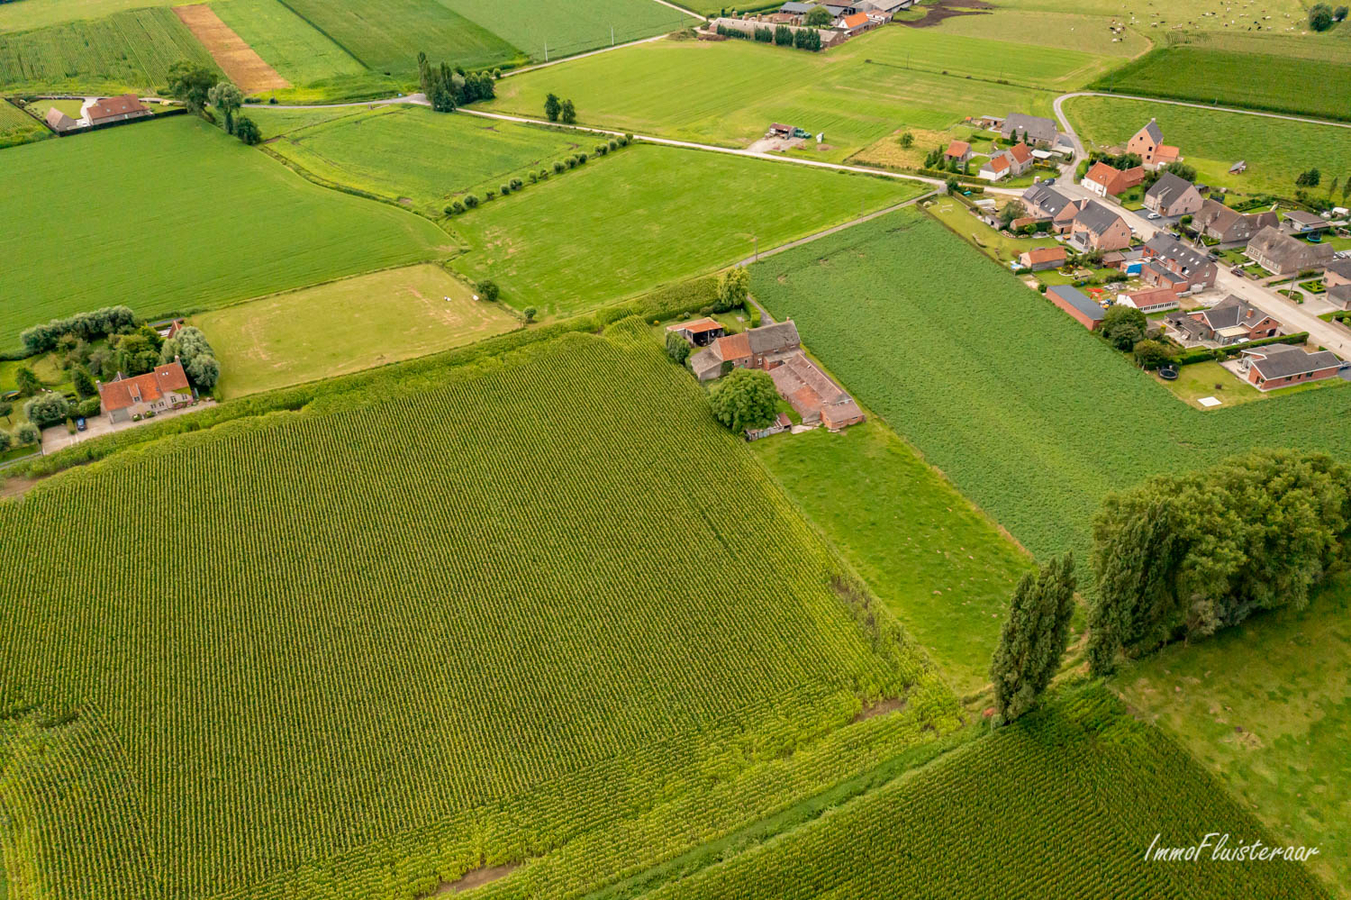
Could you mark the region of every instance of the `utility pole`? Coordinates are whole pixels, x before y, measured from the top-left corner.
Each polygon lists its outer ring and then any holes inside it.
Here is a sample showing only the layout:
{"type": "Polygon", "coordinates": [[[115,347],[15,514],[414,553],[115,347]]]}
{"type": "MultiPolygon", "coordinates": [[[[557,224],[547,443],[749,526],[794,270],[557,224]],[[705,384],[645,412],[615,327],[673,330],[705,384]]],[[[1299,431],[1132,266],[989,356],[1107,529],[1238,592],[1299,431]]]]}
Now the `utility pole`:
{"type": "Polygon", "coordinates": [[[758,263],[758,235],[753,235],[754,247],[754,261],[758,263]]]}
{"type": "Polygon", "coordinates": [[[614,28],[612,24],[611,28],[612,46],[612,47],[615,46],[615,41],[614,28]]]}
{"type": "Polygon", "coordinates": [[[544,43],[544,49],[545,61],[548,62],[548,54],[547,39],[544,43]]]}

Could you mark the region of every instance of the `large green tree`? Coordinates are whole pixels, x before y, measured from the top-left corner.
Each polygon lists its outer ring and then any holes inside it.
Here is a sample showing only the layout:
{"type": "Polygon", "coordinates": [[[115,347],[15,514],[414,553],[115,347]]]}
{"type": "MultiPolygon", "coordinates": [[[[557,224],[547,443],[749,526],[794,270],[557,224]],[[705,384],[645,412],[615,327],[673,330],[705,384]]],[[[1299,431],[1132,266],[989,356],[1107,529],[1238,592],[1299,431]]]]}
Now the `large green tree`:
{"type": "Polygon", "coordinates": [[[1139,309],[1119,304],[1111,307],[1106,311],[1101,327],[1101,332],[1104,338],[1119,350],[1129,351],[1146,336],[1147,318],[1139,309]]]}
{"type": "Polygon", "coordinates": [[[750,277],[749,271],[743,267],[737,267],[724,272],[719,278],[714,309],[718,312],[725,312],[735,308],[744,306],[749,295],[750,277]]]}
{"type": "Polygon", "coordinates": [[[804,19],[804,25],[811,27],[825,27],[830,25],[833,21],[833,17],[830,12],[826,7],[818,5],[809,10],[804,19]]]}
{"type": "Polygon", "coordinates": [[[226,132],[230,134],[235,134],[235,114],[241,107],[244,99],[241,90],[235,85],[228,81],[219,81],[208,91],[208,97],[212,106],[221,111],[225,120],[224,124],[226,132]]]}
{"type": "Polygon", "coordinates": [[[714,415],[733,432],[740,433],[748,428],[758,428],[767,426],[774,420],[777,403],[777,396],[772,379],[767,372],[756,369],[736,368],[712,387],[710,399],[714,415]]]}
{"type": "Polygon", "coordinates": [[[1026,573],[1016,587],[991,665],[997,725],[1013,721],[1031,709],[1059,669],[1064,652],[1068,644],[1070,622],[1074,611],[1076,582],[1072,555],[1066,555],[1044,566],[1036,573],[1026,573]]]}
{"type": "Polygon", "coordinates": [[[209,101],[211,90],[217,82],[218,78],[215,72],[206,67],[194,64],[185,60],[180,60],[172,65],[168,74],[168,86],[170,95],[183,101],[189,110],[195,113],[201,113],[209,101]]]}

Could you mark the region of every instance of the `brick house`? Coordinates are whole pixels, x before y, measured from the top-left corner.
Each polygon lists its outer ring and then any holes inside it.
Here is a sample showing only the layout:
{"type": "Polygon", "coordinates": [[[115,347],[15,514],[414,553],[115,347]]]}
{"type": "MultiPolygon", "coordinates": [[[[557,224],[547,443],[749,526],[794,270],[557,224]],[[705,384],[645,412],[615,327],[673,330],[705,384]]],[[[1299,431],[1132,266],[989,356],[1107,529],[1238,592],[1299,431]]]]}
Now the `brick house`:
{"type": "Polygon", "coordinates": [[[1089,330],[1095,332],[1105,317],[1105,313],[1101,306],[1072,286],[1058,285],[1048,288],[1046,295],[1052,302],[1089,330]]]}
{"type": "Polygon", "coordinates": [[[1177,147],[1163,144],[1161,131],[1155,119],[1151,118],[1149,122],[1130,139],[1126,147],[1126,152],[1140,155],[1144,168],[1154,170],[1180,159],[1180,152],[1177,147]]]}
{"type": "Polygon", "coordinates": [[[667,327],[667,331],[679,334],[693,347],[704,347],[726,334],[723,325],[712,318],[705,317],[700,319],[682,323],[673,324],[667,327]]]}
{"type": "Polygon", "coordinates": [[[1166,311],[1178,308],[1180,304],[1176,294],[1168,288],[1158,288],[1149,290],[1123,293],[1118,296],[1118,304],[1129,306],[1147,314],[1166,311]]]}
{"type": "Polygon", "coordinates": [[[1204,202],[1200,193],[1194,184],[1170,172],[1165,172],[1146,192],[1144,199],[1144,207],[1165,217],[1190,215],[1199,212],[1204,202]]]}
{"type": "Polygon", "coordinates": [[[1267,227],[1258,232],[1247,245],[1245,254],[1256,263],[1276,275],[1292,275],[1305,270],[1321,270],[1334,259],[1335,252],[1332,246],[1326,243],[1312,244],[1291,236],[1274,227],[1267,227]]]}
{"type": "Polygon", "coordinates": [[[1051,247],[1034,248],[1019,254],[1019,267],[1033,271],[1039,271],[1057,268],[1065,263],[1067,256],[1065,248],[1061,246],[1051,247]]]}
{"type": "Polygon", "coordinates": [[[945,160],[958,162],[960,164],[968,162],[971,158],[972,154],[971,146],[968,142],[957,140],[952,140],[944,154],[945,160]]]}
{"type": "Polygon", "coordinates": [[[1330,350],[1309,353],[1298,347],[1286,344],[1272,344],[1243,351],[1239,367],[1247,381],[1263,391],[1330,378],[1336,376],[1342,363],[1330,350]]]}
{"type": "Polygon", "coordinates": [[[1053,188],[1039,182],[1026,189],[1022,196],[1022,200],[1029,213],[1041,219],[1051,220],[1053,232],[1060,234],[1069,230],[1075,217],[1086,205],[1087,201],[1072,200],[1053,188]]]}
{"type": "Polygon", "coordinates": [[[1342,259],[1335,259],[1327,263],[1324,272],[1324,282],[1329,288],[1339,286],[1351,285],[1351,257],[1342,259]]]}
{"type": "Polygon", "coordinates": [[[99,125],[153,115],[151,110],[139,101],[135,94],[128,93],[120,96],[102,99],[87,107],[85,114],[91,125],[99,125]]]}
{"type": "Polygon", "coordinates": [[[1328,287],[1325,299],[1336,308],[1340,310],[1351,310],[1351,283],[1344,283],[1328,287]]]}
{"type": "Polygon", "coordinates": [[[1200,253],[1184,244],[1173,236],[1160,232],[1143,246],[1141,277],[1144,281],[1157,287],[1166,287],[1179,294],[1207,289],[1214,285],[1219,266],[1206,255],[1200,253]]]}
{"type": "Polygon", "coordinates": [[[1124,170],[1117,169],[1099,160],[1088,170],[1081,181],[1082,187],[1099,196],[1118,196],[1141,183],[1144,175],[1143,167],[1135,167],[1124,170]]]}
{"type": "Polygon", "coordinates": [[[770,370],[777,366],[791,353],[800,349],[800,339],[793,321],[787,321],[717,338],[712,344],[689,358],[690,367],[701,382],[720,377],[724,363],[733,367],[756,368],[770,370]]]}
{"type": "Polygon", "coordinates": [[[1214,342],[1221,346],[1228,346],[1239,342],[1258,340],[1279,336],[1281,323],[1266,313],[1252,306],[1238,297],[1231,295],[1212,308],[1185,312],[1174,312],[1165,318],[1166,324],[1174,329],[1185,341],[1197,343],[1214,342]]]}
{"type": "Polygon", "coordinates": [[[1016,140],[1027,144],[1049,147],[1055,143],[1058,136],[1058,128],[1056,122],[1051,119],[1018,113],[1009,113],[1004,119],[1000,127],[1001,136],[1007,141],[1016,140]]]}
{"type": "Polygon", "coordinates": [[[1123,218],[1106,207],[1094,201],[1089,201],[1074,219],[1070,229],[1069,242],[1083,252],[1120,250],[1130,247],[1132,235],[1131,230],[1123,218]]]}
{"type": "Polygon", "coordinates": [[[77,121],[54,106],[48,109],[45,119],[46,123],[52,130],[58,134],[73,130],[78,127],[77,121]]]}
{"type": "Polygon", "coordinates": [[[192,404],[193,396],[186,374],[179,361],[159,366],[151,372],[129,378],[119,374],[111,381],[97,383],[102,410],[114,424],[129,421],[136,416],[144,416],[151,412],[158,413],[192,404]]]}
{"type": "Polygon", "coordinates": [[[1273,210],[1254,214],[1243,214],[1231,209],[1215,199],[1206,199],[1194,217],[1193,224],[1199,233],[1216,241],[1221,248],[1227,248],[1245,245],[1258,232],[1264,228],[1278,225],[1278,216],[1273,210]]]}

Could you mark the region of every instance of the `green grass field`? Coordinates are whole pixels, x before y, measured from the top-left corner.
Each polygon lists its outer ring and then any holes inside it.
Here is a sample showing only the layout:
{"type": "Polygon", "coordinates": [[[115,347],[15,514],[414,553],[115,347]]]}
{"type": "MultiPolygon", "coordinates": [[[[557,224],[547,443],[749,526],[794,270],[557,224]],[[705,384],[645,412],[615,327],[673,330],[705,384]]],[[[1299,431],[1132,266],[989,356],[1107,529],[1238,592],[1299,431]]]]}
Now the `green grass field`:
{"type": "Polygon", "coordinates": [[[446,235],[420,216],[320,188],[195,117],[180,117],[7,150],[0,174],[0,218],[26,225],[0,234],[0,257],[29,263],[15,268],[6,276],[7,301],[0,310],[0,347],[15,348],[21,329],[53,317],[114,304],[126,304],[143,315],[202,310],[228,302],[387,266],[430,259],[442,253],[446,235]],[[116,177],[90,178],[93,171],[116,173],[116,177]]]}
{"type": "Polygon", "coordinates": [[[42,123],[25,112],[0,98],[0,149],[44,139],[53,135],[42,123]]]}
{"type": "Polygon", "coordinates": [[[1345,384],[1211,412],[1188,408],[1127,360],[1001,267],[922,212],[905,210],[763,261],[752,268],[752,291],[775,317],[792,316],[810,346],[860,400],[881,416],[962,490],[1039,557],[1073,548],[1085,562],[1089,522],[1107,491],[1131,486],[1156,473],[1201,467],[1218,458],[1255,447],[1290,446],[1351,456],[1351,433],[1342,422],[1351,391],[1345,384]]]}
{"type": "Polygon", "coordinates": [[[13,93],[44,91],[95,90],[109,93],[129,91],[150,92],[164,84],[169,66],[183,58],[215,69],[215,65],[207,51],[168,8],[150,8],[117,13],[102,19],[72,22],[19,33],[0,34],[0,89],[13,93]]]}
{"type": "Polygon", "coordinates": [[[363,4],[335,3],[326,0],[288,0],[287,6],[315,28],[335,42],[373,72],[392,77],[408,88],[417,83],[417,54],[424,50],[435,64],[443,61],[470,69],[503,64],[516,59],[519,52],[500,37],[470,21],[436,0],[372,0],[363,4]]]}
{"type": "Polygon", "coordinates": [[[838,161],[905,125],[940,131],[971,115],[1020,111],[1049,115],[1053,96],[1090,81],[1118,60],[1075,51],[1013,46],[1004,42],[897,27],[878,29],[826,53],[813,54],[739,41],[720,43],[661,40],[500,81],[490,108],[541,117],[545,95],[550,92],[575,101],[580,123],[732,146],[745,146],[763,136],[771,122],[788,122],[825,136],[826,149],[800,151],[812,157],[838,161]],[[966,77],[972,59],[981,59],[981,80],[966,77]]]}
{"type": "Polygon", "coordinates": [[[425,895],[469,869],[530,858],[511,883],[566,882],[569,890],[530,889],[529,896],[571,894],[677,853],[956,726],[955,703],[921,657],[857,588],[737,438],[712,420],[703,391],[634,324],[599,335],[574,334],[465,369],[420,370],[430,386],[421,390],[396,378],[381,400],[239,421],[65,473],[0,506],[0,527],[13,558],[26,560],[0,586],[0,748],[8,842],[50,898],[210,894],[231,900],[425,895]],[[904,710],[851,723],[868,702],[901,694],[904,710]],[[145,565],[144,547],[162,547],[173,566],[145,565]],[[51,534],[67,535],[68,553],[50,553],[51,534]],[[689,490],[716,471],[717,492],[689,490]]]}
{"type": "MultiPolygon", "coordinates": [[[[395,201],[404,200],[420,212],[437,217],[454,196],[471,191],[481,198],[489,188],[495,190],[512,177],[525,177],[577,152],[590,152],[596,144],[583,135],[468,116],[439,114],[423,107],[384,107],[373,110],[343,110],[343,115],[312,126],[287,130],[281,139],[266,146],[321,179],[348,186],[395,201]]],[[[271,134],[273,113],[261,107],[255,115],[265,133],[271,134]]]]}
{"type": "Polygon", "coordinates": [[[1170,647],[1118,674],[1114,684],[1126,701],[1148,719],[1168,729],[1237,796],[1243,799],[1281,840],[1319,844],[1324,850],[1310,866],[1344,893],[1351,882],[1351,861],[1334,849],[1351,842],[1351,761],[1346,752],[1351,735],[1351,580],[1345,574],[1329,583],[1303,611],[1288,609],[1254,618],[1199,645],[1170,647]]]}
{"type": "MultiPolygon", "coordinates": [[[[1308,870],[1296,862],[1237,863],[1207,858],[1187,863],[1144,862],[1143,857],[1157,835],[1161,846],[1192,846],[1209,832],[1231,833],[1235,843],[1261,837],[1270,846],[1270,835],[1178,746],[1134,719],[1105,691],[1096,687],[1070,693],[1013,725],[954,750],[921,769],[903,775],[782,836],[644,896],[654,900],[701,898],[733,900],[806,900],[810,898],[953,897],[1053,897],[1322,898],[1328,896],[1308,870]]],[[[1317,843],[1319,835],[1305,835],[1305,843],[1317,843]]]]}
{"type": "Polygon", "coordinates": [[[752,450],[796,502],[922,645],[930,651],[959,695],[971,694],[989,683],[989,664],[1014,586],[1029,562],[997,528],[880,421],[872,420],[838,435],[821,430],[752,443],[752,450]]]}
{"type": "Polygon", "coordinates": [[[1218,0],[1181,0],[1166,4],[1151,4],[1143,8],[1126,0],[996,0],[1002,11],[995,16],[1003,15],[1002,9],[1028,10],[1110,17],[1139,31],[1147,37],[1161,42],[1176,29],[1192,32],[1224,32],[1260,27],[1266,31],[1281,32],[1292,26],[1304,27],[1307,15],[1305,8],[1298,0],[1238,0],[1228,3],[1218,0]]]}
{"type": "Polygon", "coordinates": [[[551,59],[611,45],[612,41],[622,43],[678,30],[698,23],[697,19],[650,0],[589,0],[584,4],[553,0],[541,3],[536,0],[440,0],[450,9],[498,36],[536,60],[551,59]]]}
{"type": "Polygon", "coordinates": [[[450,264],[473,281],[491,277],[502,286],[504,301],[518,310],[530,305],[550,314],[566,315],[590,309],[680,278],[714,270],[751,256],[757,245],[762,251],[916,195],[929,188],[922,183],[840,173],[708,152],[640,145],[591,162],[507,197],[498,198],[453,221],[471,249],[450,264]]]}
{"type": "Polygon", "coordinates": [[[1316,60],[1286,56],[1240,53],[1203,46],[1181,46],[1157,49],[1096,81],[1095,89],[1343,120],[1351,120],[1351,66],[1342,55],[1340,61],[1316,60]],[[1254,71],[1264,73],[1262,77],[1253,78],[1254,71]]]}
{"type": "MultiPolygon", "coordinates": [[[[1095,97],[1076,97],[1065,102],[1065,110],[1081,137],[1100,147],[1123,145],[1149,118],[1156,118],[1167,142],[1181,148],[1187,164],[1196,167],[1201,182],[1248,193],[1274,193],[1293,197],[1296,176],[1308,169],[1318,167],[1326,179],[1351,177],[1351,128],[1301,123],[1264,117],[1149,102],[1095,97]],[[1241,175],[1228,175],[1228,169],[1238,160],[1247,160],[1247,170],[1241,175]]],[[[1342,199],[1339,191],[1333,199],[1342,199]]]]}
{"type": "Polygon", "coordinates": [[[496,305],[473,301],[471,290],[436,264],[386,270],[235,305],[196,316],[191,322],[203,330],[222,364],[222,377],[214,392],[219,400],[349,372],[458,346],[518,327],[520,321],[496,305]]]}
{"type": "Polygon", "coordinates": [[[0,32],[23,31],[88,19],[98,19],[129,10],[169,5],[159,0],[24,0],[0,5],[0,32]]]}
{"type": "Polygon", "coordinates": [[[1080,51],[1100,56],[1133,57],[1150,50],[1151,42],[1139,32],[1129,29],[1115,34],[1109,29],[1114,19],[1105,16],[1081,15],[1070,12],[1052,12],[1027,9],[1020,4],[1018,8],[1001,8],[990,14],[956,16],[942,20],[933,30],[938,34],[985,38],[998,41],[1080,51]]]}

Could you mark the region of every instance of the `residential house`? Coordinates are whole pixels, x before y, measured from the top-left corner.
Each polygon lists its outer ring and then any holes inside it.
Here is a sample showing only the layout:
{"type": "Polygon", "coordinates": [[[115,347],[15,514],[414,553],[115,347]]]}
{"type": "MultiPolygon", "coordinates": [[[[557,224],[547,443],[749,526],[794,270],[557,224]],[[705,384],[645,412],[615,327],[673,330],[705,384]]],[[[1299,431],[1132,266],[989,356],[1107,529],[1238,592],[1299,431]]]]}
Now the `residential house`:
{"type": "Polygon", "coordinates": [[[1155,119],[1152,119],[1132,137],[1126,147],[1126,152],[1140,155],[1144,169],[1154,170],[1167,165],[1180,159],[1179,148],[1162,143],[1162,133],[1155,119]]]}
{"type": "Polygon", "coordinates": [[[1148,283],[1160,287],[1166,287],[1179,294],[1207,289],[1214,285],[1219,266],[1207,255],[1196,251],[1169,234],[1159,232],[1143,246],[1141,278],[1148,283]]]}
{"type": "Polygon", "coordinates": [[[1132,235],[1130,227],[1122,217],[1096,201],[1089,201],[1074,219],[1069,232],[1069,242],[1082,252],[1122,250],[1130,246],[1132,235]]]}
{"type": "Polygon", "coordinates": [[[119,374],[111,381],[97,383],[102,410],[113,423],[127,422],[136,417],[183,407],[192,403],[193,395],[185,371],[176,359],[174,362],[156,367],[152,372],[129,378],[119,374]]]}
{"type": "Polygon", "coordinates": [[[1336,376],[1342,363],[1332,352],[1326,350],[1310,353],[1296,346],[1277,343],[1242,351],[1239,367],[1246,379],[1260,390],[1265,391],[1277,389],[1287,386],[1321,380],[1336,376]]]}
{"type": "Polygon", "coordinates": [[[952,140],[944,154],[945,160],[950,161],[955,161],[960,164],[964,164],[970,160],[972,156],[972,149],[968,142],[957,140],[952,140]]]}
{"type": "Polygon", "coordinates": [[[1087,190],[1100,196],[1118,196],[1143,182],[1144,171],[1142,167],[1133,167],[1129,169],[1120,170],[1100,161],[1093,164],[1081,180],[1081,185],[1087,190]]]}
{"type": "Polygon", "coordinates": [[[120,96],[102,99],[88,106],[85,111],[85,116],[91,125],[99,125],[149,116],[153,114],[150,109],[140,102],[135,94],[129,93],[120,96]]]}
{"type": "Polygon", "coordinates": [[[1221,346],[1273,337],[1280,335],[1281,323],[1268,314],[1252,306],[1240,298],[1231,295],[1212,308],[1172,313],[1164,319],[1186,342],[1214,342],[1221,346]]]}
{"type": "Polygon", "coordinates": [[[822,423],[831,431],[838,431],[850,425],[864,422],[864,415],[854,400],[812,362],[799,348],[791,352],[777,365],[768,370],[777,391],[799,414],[804,424],[822,423]]]}
{"type": "Polygon", "coordinates": [[[1158,288],[1148,290],[1123,293],[1118,296],[1118,304],[1132,307],[1146,314],[1161,312],[1179,308],[1180,304],[1176,294],[1172,290],[1165,288],[1158,288]]]}
{"type": "Polygon", "coordinates": [[[1327,288],[1325,299],[1336,308],[1340,310],[1351,310],[1351,283],[1342,283],[1327,288]]]}
{"type": "Polygon", "coordinates": [[[1088,201],[1072,200],[1053,188],[1039,182],[1023,192],[1022,200],[1029,213],[1037,217],[1050,220],[1055,233],[1063,233],[1069,230],[1075,217],[1088,201]]]}
{"type": "Polygon", "coordinates": [[[1019,255],[1019,267],[1033,271],[1039,271],[1061,267],[1066,262],[1067,252],[1063,246],[1035,248],[1025,251],[1019,255]]]}
{"type": "Polygon", "coordinates": [[[1324,271],[1324,283],[1329,287],[1351,285],[1351,258],[1341,258],[1328,262],[1324,271]]]}
{"type": "Polygon", "coordinates": [[[997,181],[1010,176],[1015,177],[1022,174],[1032,167],[1034,160],[1028,147],[1020,142],[1009,149],[993,155],[979,170],[979,176],[991,181],[997,181]]]}
{"type": "Polygon", "coordinates": [[[1246,247],[1245,254],[1256,263],[1276,275],[1293,275],[1306,270],[1320,270],[1333,260],[1336,251],[1327,243],[1313,244],[1300,240],[1273,227],[1266,227],[1253,237],[1246,247]]]}
{"type": "Polygon", "coordinates": [[[800,348],[800,339],[794,322],[790,320],[734,334],[719,337],[708,346],[689,358],[691,369],[702,382],[720,377],[724,363],[736,367],[771,369],[780,364],[785,357],[800,348]]]}
{"type": "Polygon", "coordinates": [[[879,23],[871,18],[866,13],[861,12],[850,15],[846,15],[840,19],[836,27],[847,35],[853,37],[877,27],[879,23]]]}
{"type": "Polygon", "coordinates": [[[1006,140],[1017,140],[1031,145],[1050,146],[1056,142],[1059,133],[1055,120],[1018,113],[1009,113],[1001,123],[1000,130],[1002,137],[1006,140]]]}
{"type": "Polygon", "coordinates": [[[1326,231],[1331,227],[1330,222],[1315,214],[1300,210],[1286,211],[1285,217],[1281,224],[1281,229],[1290,234],[1305,235],[1326,231]]]}
{"type": "Polygon", "coordinates": [[[1146,192],[1144,199],[1144,207],[1165,217],[1177,217],[1198,213],[1203,205],[1203,198],[1194,184],[1170,172],[1165,172],[1146,192]]]}
{"type": "Polygon", "coordinates": [[[705,347],[725,334],[724,325],[711,318],[705,317],[700,319],[682,323],[673,324],[667,327],[667,331],[677,333],[687,341],[693,347],[705,347]]]}
{"type": "Polygon", "coordinates": [[[79,127],[75,119],[55,107],[48,108],[45,118],[46,124],[55,132],[59,134],[67,132],[79,127]]]}
{"type": "Polygon", "coordinates": [[[1206,199],[1192,221],[1199,233],[1218,242],[1219,247],[1225,248],[1245,245],[1260,229],[1278,225],[1278,215],[1272,211],[1250,214],[1239,213],[1215,199],[1206,199]]]}
{"type": "Polygon", "coordinates": [[[1006,151],[1011,158],[1011,175],[1016,176],[1021,175],[1032,167],[1035,163],[1035,159],[1030,148],[1025,143],[1019,142],[1011,147],[1006,151]]]}
{"type": "Polygon", "coordinates": [[[1056,285],[1048,288],[1046,295],[1056,305],[1085,327],[1092,331],[1097,330],[1106,316],[1102,307],[1074,287],[1066,285],[1056,285]]]}

